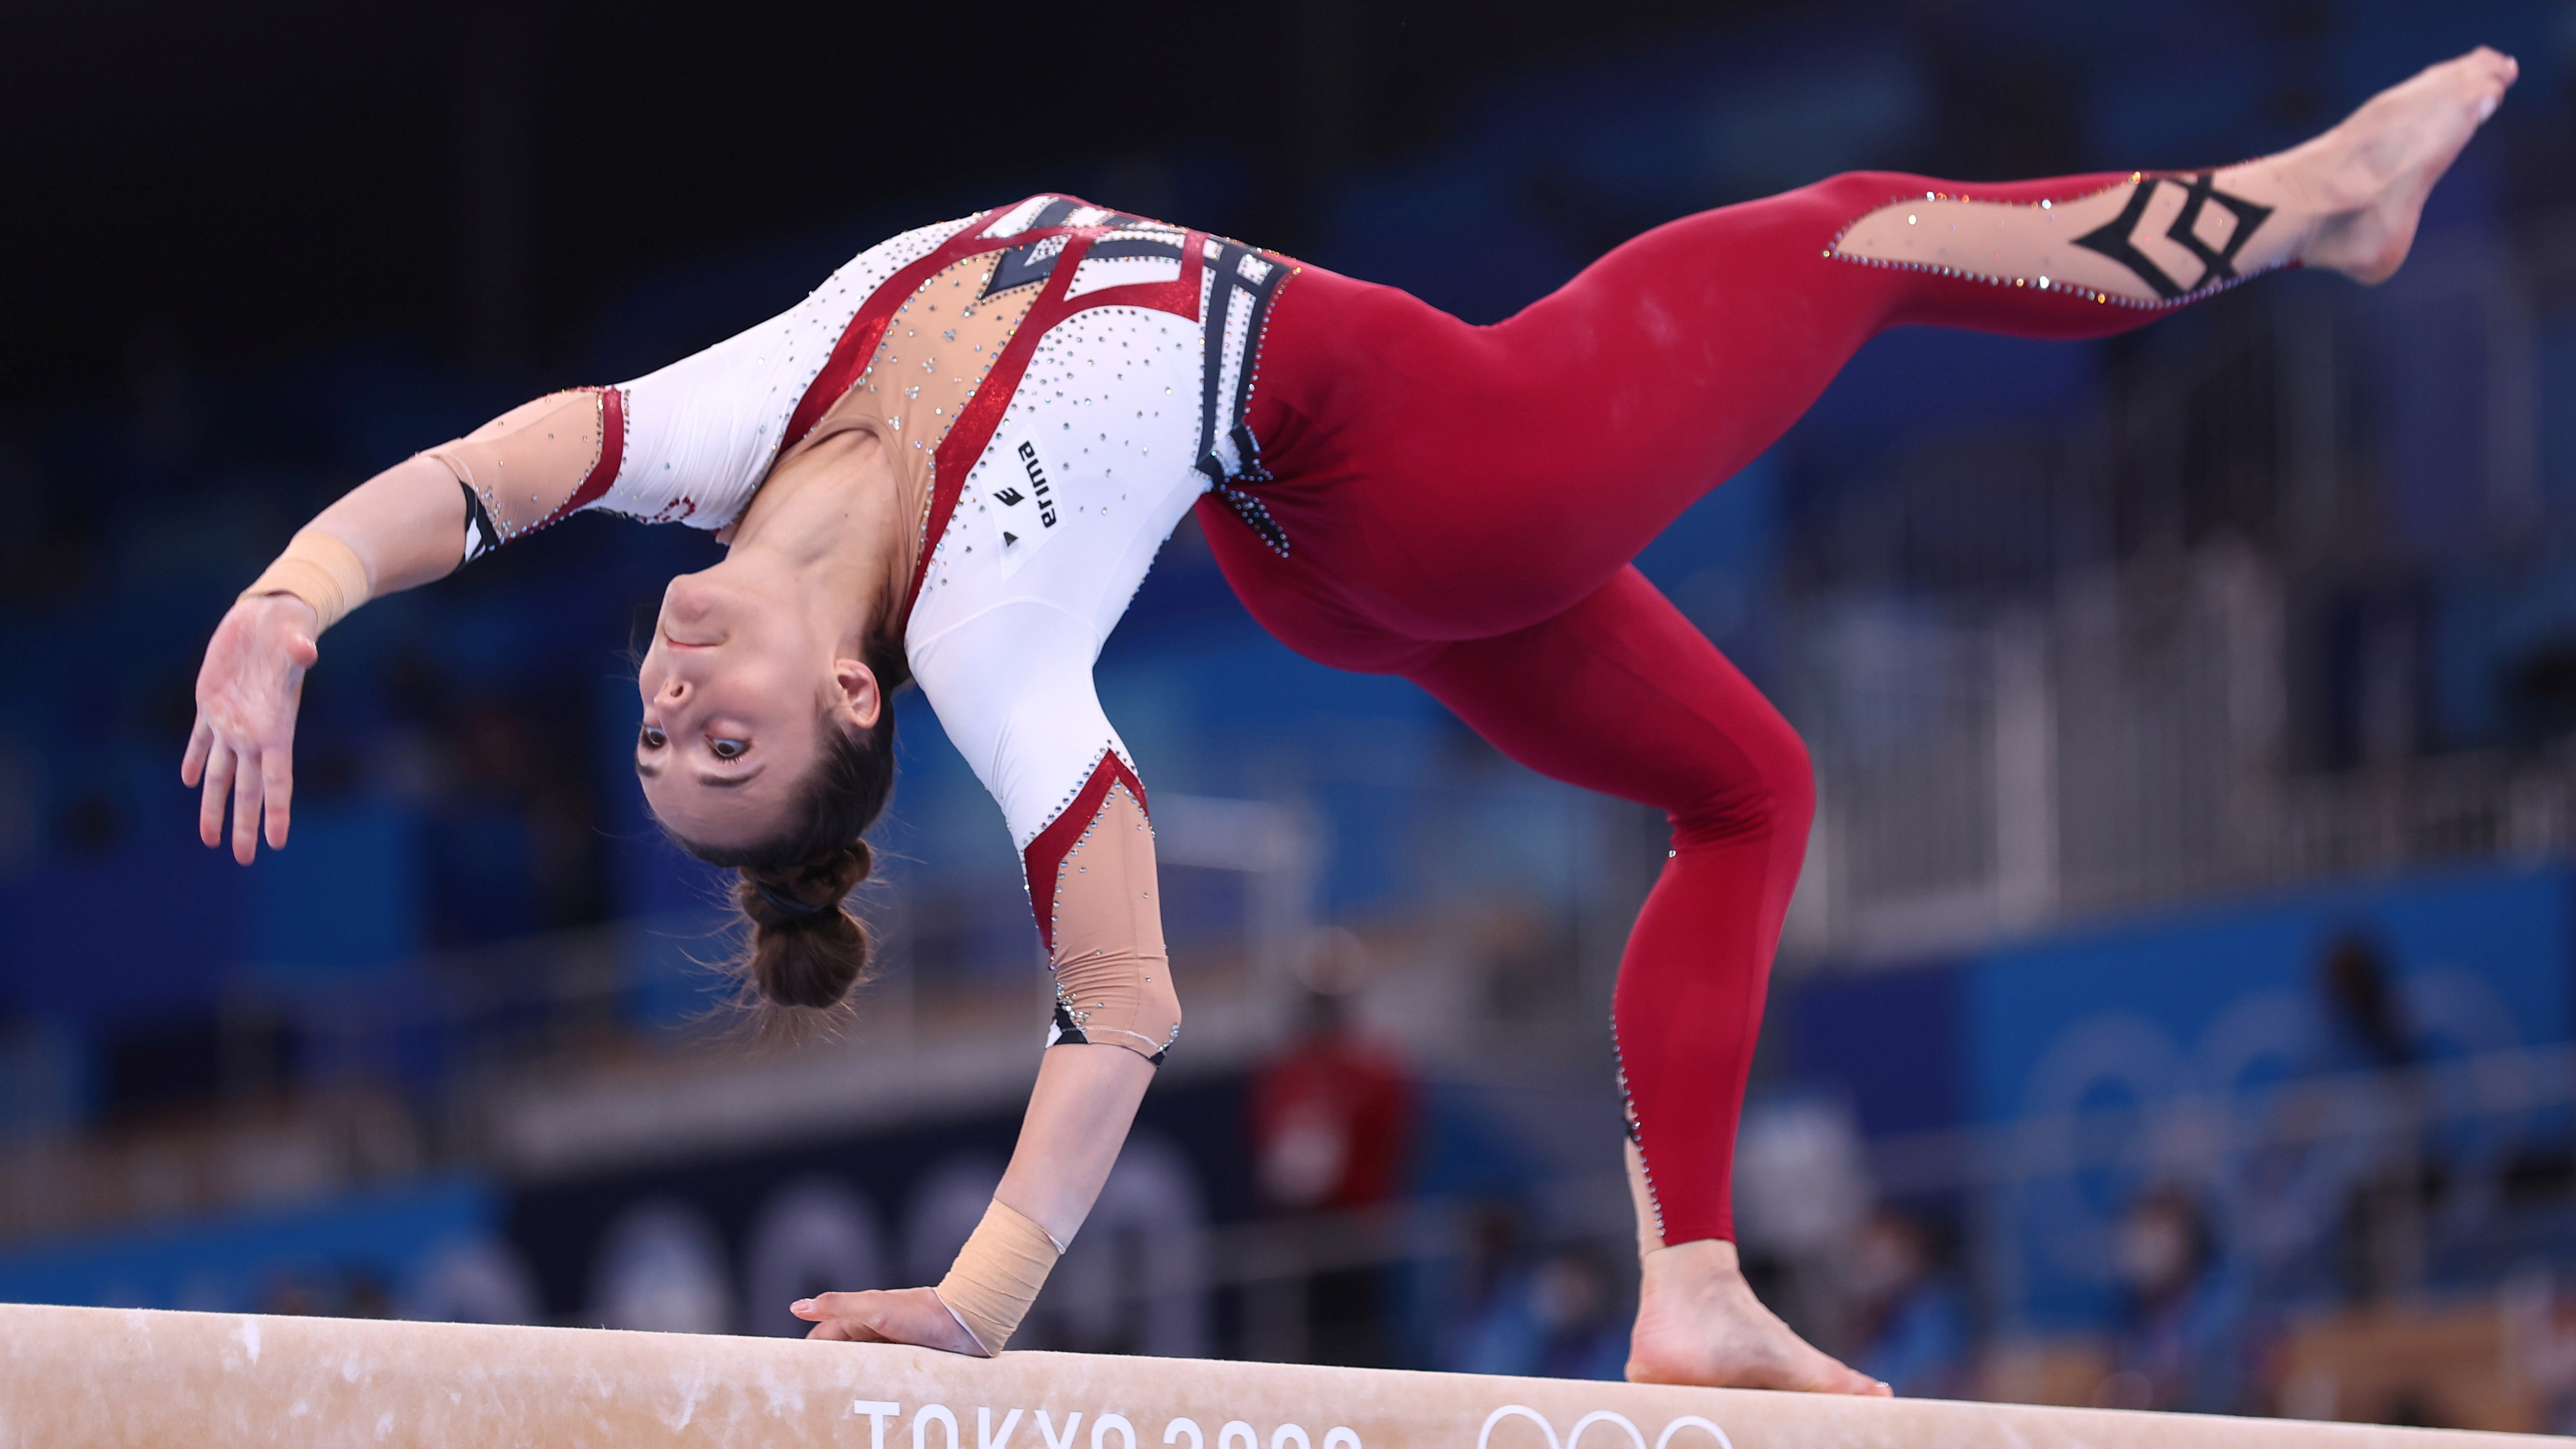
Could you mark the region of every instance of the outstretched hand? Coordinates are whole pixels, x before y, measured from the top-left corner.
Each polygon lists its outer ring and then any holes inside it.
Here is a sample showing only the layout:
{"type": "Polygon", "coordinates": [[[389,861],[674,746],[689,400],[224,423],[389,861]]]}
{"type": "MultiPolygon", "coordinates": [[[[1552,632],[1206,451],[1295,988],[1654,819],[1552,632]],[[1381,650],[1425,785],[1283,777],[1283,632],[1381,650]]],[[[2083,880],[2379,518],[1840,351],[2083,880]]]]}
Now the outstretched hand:
{"type": "Polygon", "coordinates": [[[907,1344],[980,1357],[988,1355],[950,1312],[933,1289],[925,1287],[901,1290],[827,1293],[793,1303],[791,1313],[815,1323],[808,1339],[907,1344]]]}
{"type": "Polygon", "coordinates": [[[245,866],[254,859],[264,812],[267,842],[273,850],[284,847],[288,835],[292,789],[292,746],[302,680],[317,657],[318,616],[310,605],[289,594],[262,594],[235,602],[211,638],[196,686],[197,714],[180,772],[184,786],[202,789],[200,836],[209,848],[222,845],[227,801],[232,809],[232,854],[245,866]]]}

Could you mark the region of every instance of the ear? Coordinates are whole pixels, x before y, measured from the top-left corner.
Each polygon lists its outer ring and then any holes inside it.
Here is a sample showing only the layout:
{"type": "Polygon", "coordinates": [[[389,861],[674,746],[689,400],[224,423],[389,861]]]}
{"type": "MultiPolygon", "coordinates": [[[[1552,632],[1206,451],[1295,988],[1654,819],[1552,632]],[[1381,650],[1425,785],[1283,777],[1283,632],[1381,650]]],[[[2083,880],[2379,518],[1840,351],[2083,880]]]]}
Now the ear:
{"type": "Polygon", "coordinates": [[[864,662],[850,658],[840,658],[833,661],[832,686],[827,699],[827,711],[848,727],[862,731],[873,729],[886,705],[877,678],[864,662]]]}

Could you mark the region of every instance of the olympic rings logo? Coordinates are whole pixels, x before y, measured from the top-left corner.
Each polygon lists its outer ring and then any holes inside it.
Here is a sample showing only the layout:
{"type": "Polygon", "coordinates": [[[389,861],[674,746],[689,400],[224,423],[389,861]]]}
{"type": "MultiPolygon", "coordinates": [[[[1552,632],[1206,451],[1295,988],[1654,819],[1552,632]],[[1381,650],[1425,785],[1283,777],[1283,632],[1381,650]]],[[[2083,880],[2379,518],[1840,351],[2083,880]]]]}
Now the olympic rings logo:
{"type": "MultiPolygon", "coordinates": [[[[1546,1436],[1549,1449],[1579,1449],[1582,1433],[1597,1423],[1613,1424],[1630,1438],[1634,1449],[1646,1449],[1646,1442],[1639,1426],[1622,1414],[1605,1410],[1590,1412],[1579,1419],[1561,1442],[1549,1420],[1537,1411],[1524,1405],[1506,1404],[1489,1413],[1480,1430],[1476,1449],[1488,1449],[1488,1442],[1495,1427],[1506,1418],[1524,1418],[1537,1425],[1546,1436]]],[[[1703,1429],[1724,1449],[1734,1449],[1730,1438],[1721,1427],[1699,1415],[1684,1415],[1669,1421],[1656,1440],[1653,1449],[1667,1449],[1676,1433],[1686,1428],[1703,1429]]]]}

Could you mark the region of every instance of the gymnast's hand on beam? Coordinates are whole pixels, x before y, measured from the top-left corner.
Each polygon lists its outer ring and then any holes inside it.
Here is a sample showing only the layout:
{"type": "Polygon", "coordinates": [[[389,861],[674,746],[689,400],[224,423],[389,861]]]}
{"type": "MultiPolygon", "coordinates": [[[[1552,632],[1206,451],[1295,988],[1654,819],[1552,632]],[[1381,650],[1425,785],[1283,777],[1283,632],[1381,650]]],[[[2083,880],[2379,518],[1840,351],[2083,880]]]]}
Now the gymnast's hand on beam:
{"type": "Polygon", "coordinates": [[[902,1290],[826,1293],[794,1303],[790,1309],[795,1315],[815,1322],[808,1339],[907,1344],[980,1357],[986,1353],[929,1287],[902,1290]]]}
{"type": "Polygon", "coordinates": [[[291,595],[271,593],[241,599],[228,611],[210,642],[196,686],[197,715],[182,765],[181,780],[189,788],[203,787],[199,833],[207,847],[221,846],[228,798],[233,813],[232,845],[235,858],[246,866],[254,859],[264,807],[268,845],[282,849],[288,837],[292,783],[291,753],[302,680],[317,657],[318,616],[312,606],[291,595]]]}

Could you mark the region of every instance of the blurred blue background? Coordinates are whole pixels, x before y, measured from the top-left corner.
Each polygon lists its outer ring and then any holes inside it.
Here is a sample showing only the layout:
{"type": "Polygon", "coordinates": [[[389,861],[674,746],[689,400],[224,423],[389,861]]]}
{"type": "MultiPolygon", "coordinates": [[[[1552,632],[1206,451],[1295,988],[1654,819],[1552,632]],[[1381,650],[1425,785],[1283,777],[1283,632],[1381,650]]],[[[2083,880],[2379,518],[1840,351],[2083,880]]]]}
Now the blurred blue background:
{"type": "MultiPolygon", "coordinates": [[[[1414,5],[1291,4],[1068,33],[1056,12],[926,13],[432,7],[392,19],[281,5],[225,18],[156,6],[44,16],[4,61],[12,346],[0,361],[0,577],[17,705],[0,716],[0,1297],[778,1332],[784,1293],[934,1277],[988,1193],[1037,1053],[1042,966],[999,815],[915,697],[900,706],[902,776],[866,901],[887,961],[838,1036],[768,1041],[724,1009],[717,883],[658,837],[629,778],[633,651],[666,579],[715,557],[704,534],[581,517],[333,629],[304,695],[294,845],[247,871],[200,847],[176,771],[199,649],[230,599],[316,508],[373,472],[551,387],[628,379],[771,314],[883,235],[1046,188],[1245,237],[1494,321],[1656,222],[1860,167],[1977,179],[2220,163],[2298,142],[2425,63],[2486,42],[2520,58],[2522,83],[2435,195],[2409,268],[2379,290],[2287,274],[2110,342],[2066,346],[1909,329],[1873,342],[1787,439],[1685,516],[1640,563],[1780,704],[1814,749],[1825,803],[1778,971],[1739,1168],[1744,1247],[1763,1293],[1803,1331],[1913,1391],[2519,1427],[2574,1424],[2561,1301],[2576,1242],[2570,867],[2576,792],[2576,5],[2292,0],[2123,11],[2026,3],[1414,5]]],[[[1632,1280],[1605,1009],[1621,936],[1663,852],[1661,820],[1521,773],[1407,684],[1312,667],[1254,626],[1185,521],[1101,662],[1102,695],[1154,790],[1192,1028],[1105,1203],[1031,1340],[1068,1347],[1615,1375],[1632,1280]],[[1323,1178],[1299,1178],[1281,1133],[1316,1062],[1371,1084],[1323,1178]],[[1137,1271],[1133,1244],[1188,1242],[1137,1271]]]]}

